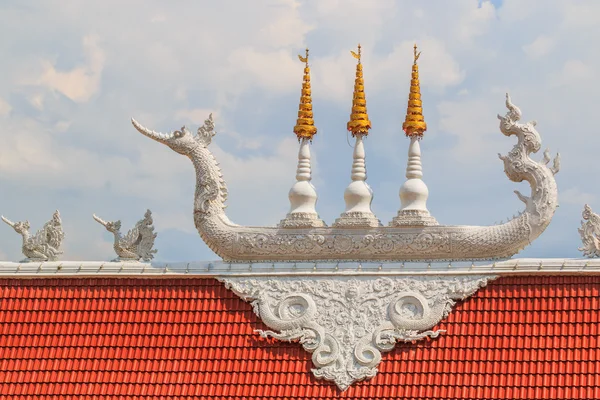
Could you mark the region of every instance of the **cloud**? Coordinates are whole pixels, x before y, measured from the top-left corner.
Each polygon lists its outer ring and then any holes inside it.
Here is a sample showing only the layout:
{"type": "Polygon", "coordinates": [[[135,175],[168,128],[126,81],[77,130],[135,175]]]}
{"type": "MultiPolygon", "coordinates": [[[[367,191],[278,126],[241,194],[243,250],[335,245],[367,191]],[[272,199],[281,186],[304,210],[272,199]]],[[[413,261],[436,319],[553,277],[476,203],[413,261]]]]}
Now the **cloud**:
{"type": "Polygon", "coordinates": [[[457,162],[468,165],[481,164],[483,160],[489,160],[490,156],[498,152],[498,149],[506,148],[506,138],[498,132],[498,124],[497,119],[493,118],[493,110],[496,108],[494,102],[488,100],[484,101],[480,98],[478,100],[464,99],[462,95],[458,100],[441,102],[438,107],[439,117],[439,127],[440,131],[454,136],[458,141],[449,155],[457,162]]]}
{"type": "Polygon", "coordinates": [[[487,33],[490,26],[490,22],[496,17],[496,10],[493,4],[489,1],[481,1],[478,7],[473,7],[473,2],[463,2],[463,4],[467,5],[466,10],[456,25],[458,34],[458,39],[464,41],[471,41],[476,37],[487,33]]]}
{"type": "Polygon", "coordinates": [[[298,77],[301,73],[302,69],[298,61],[297,57],[288,51],[282,50],[267,52],[260,52],[248,47],[234,50],[228,59],[229,65],[224,71],[226,76],[233,79],[238,82],[235,88],[239,91],[250,88],[255,88],[259,86],[262,90],[267,90],[271,93],[276,94],[290,92],[297,89],[298,83],[298,77]]]}
{"type": "Polygon", "coordinates": [[[534,58],[538,58],[542,57],[546,55],[553,49],[554,45],[554,40],[544,35],[542,35],[537,37],[534,41],[527,45],[523,46],[523,50],[529,57],[534,58]]]}
{"type": "Polygon", "coordinates": [[[559,73],[554,75],[554,86],[559,85],[584,84],[595,78],[596,73],[592,67],[583,61],[574,59],[566,61],[562,69],[559,73]]]}
{"type": "Polygon", "coordinates": [[[561,204],[570,204],[575,205],[579,207],[583,207],[583,204],[592,204],[597,200],[597,195],[581,190],[577,187],[571,187],[565,190],[564,190],[559,193],[559,200],[561,204]]]}
{"type": "Polygon", "coordinates": [[[213,119],[217,119],[218,117],[217,113],[211,110],[199,108],[193,109],[184,109],[176,111],[175,118],[184,120],[185,121],[189,121],[194,124],[200,126],[204,124],[204,122],[209,116],[211,114],[213,115],[213,119]]]}
{"type": "Polygon", "coordinates": [[[274,224],[284,217],[289,207],[287,193],[295,181],[295,173],[297,160],[298,144],[296,138],[288,137],[275,144],[269,154],[243,156],[232,154],[218,147],[213,149],[215,155],[221,166],[223,173],[228,185],[230,204],[228,211],[231,217],[236,223],[253,225],[274,224]]]}
{"type": "Polygon", "coordinates": [[[86,63],[76,67],[68,71],[61,71],[57,70],[54,64],[47,59],[42,62],[43,68],[43,72],[38,81],[38,83],[63,94],[72,100],[78,102],[86,102],[99,90],[101,77],[105,59],[104,53],[98,44],[98,38],[93,36],[85,36],[82,42],[86,63]]]}
{"type": "Polygon", "coordinates": [[[1,98],[0,99],[0,117],[3,117],[8,116],[12,109],[12,108],[8,102],[1,98]]]}

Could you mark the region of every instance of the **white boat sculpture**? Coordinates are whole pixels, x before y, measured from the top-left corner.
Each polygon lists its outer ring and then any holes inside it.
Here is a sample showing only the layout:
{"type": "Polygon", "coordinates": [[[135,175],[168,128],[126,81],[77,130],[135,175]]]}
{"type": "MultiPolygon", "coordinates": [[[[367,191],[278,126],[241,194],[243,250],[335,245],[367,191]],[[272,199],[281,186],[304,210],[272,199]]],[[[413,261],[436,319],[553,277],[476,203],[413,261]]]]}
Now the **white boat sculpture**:
{"type": "Polygon", "coordinates": [[[506,223],[490,226],[440,226],[424,207],[428,191],[421,179],[422,175],[418,140],[426,128],[421,112],[416,49],[406,125],[410,119],[413,128],[418,113],[423,129],[404,130],[411,140],[406,182],[400,194],[403,204],[421,203],[414,209],[405,205],[404,216],[415,216],[414,224],[399,214],[388,226],[382,226],[370,211],[372,192],[366,183],[366,174],[362,136],[367,134],[370,124],[366,112],[359,47],[357,73],[352,115],[348,127],[356,138],[352,182],[345,194],[347,210],[331,227],[325,226],[314,211],[317,196],[310,182],[310,155],[307,144],[317,130],[312,125],[312,111],[307,63],[298,126],[313,128],[313,132],[294,129],[301,143],[296,184],[290,192],[292,211],[280,226],[241,226],[230,221],[226,214],[227,187],[216,159],[209,147],[215,134],[212,114],[194,134],[184,127],[171,133],[164,134],[148,129],[132,118],[133,126],[144,135],[191,159],[196,171],[196,188],[194,202],[194,221],[201,238],[223,260],[231,262],[261,262],[284,261],[288,262],[345,261],[473,260],[510,258],[534,240],[548,227],[557,206],[557,189],[554,175],[559,171],[559,154],[554,160],[553,166],[549,167],[550,157],[547,149],[542,161],[535,161],[530,156],[541,149],[541,137],[535,128],[536,122],[520,123],[521,112],[506,94],[506,116],[499,116],[501,132],[506,136],[516,136],[517,142],[507,155],[500,155],[507,177],[514,182],[527,181],[532,189],[530,197],[514,191],[525,204],[525,210],[506,223]],[[290,222],[307,221],[305,225],[290,222]],[[303,203],[305,207],[299,207],[298,202],[303,203]]]}

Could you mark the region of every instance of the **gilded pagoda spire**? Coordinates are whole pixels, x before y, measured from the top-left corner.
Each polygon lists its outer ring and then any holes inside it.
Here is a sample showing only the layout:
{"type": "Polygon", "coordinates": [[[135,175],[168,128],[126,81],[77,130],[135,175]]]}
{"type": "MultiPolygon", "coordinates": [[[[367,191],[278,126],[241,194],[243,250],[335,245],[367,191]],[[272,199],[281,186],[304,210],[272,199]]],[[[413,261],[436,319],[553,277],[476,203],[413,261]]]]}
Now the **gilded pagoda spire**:
{"type": "Polygon", "coordinates": [[[419,75],[417,61],[420,55],[415,44],[410,91],[406,117],[402,127],[406,134],[411,139],[408,151],[408,160],[405,175],[407,179],[401,187],[399,193],[401,208],[395,218],[390,222],[390,226],[397,227],[416,226],[429,226],[438,225],[437,220],[431,215],[426,206],[429,190],[422,179],[423,175],[420,146],[419,141],[427,128],[422,112],[422,106],[420,90],[419,75]]]}
{"type": "Polygon", "coordinates": [[[310,75],[310,68],[308,64],[309,52],[308,47],[305,53],[305,57],[298,55],[299,60],[305,64],[303,80],[297,121],[293,131],[297,135],[299,142],[302,138],[306,138],[312,141],[313,136],[317,133],[317,129],[314,125],[312,106],[310,75]]]}
{"type": "Polygon", "coordinates": [[[410,89],[406,116],[402,127],[407,137],[411,137],[415,136],[420,139],[427,128],[422,111],[422,105],[420,89],[419,72],[417,61],[421,53],[422,52],[417,52],[417,46],[415,43],[414,48],[414,59],[412,69],[410,89]]]}
{"type": "Polygon", "coordinates": [[[350,117],[350,121],[347,124],[347,128],[352,134],[354,136],[358,133],[368,136],[368,132],[371,127],[371,123],[368,117],[366,105],[366,100],[364,90],[364,85],[363,72],[361,60],[361,47],[359,43],[358,48],[358,52],[351,51],[351,53],[358,61],[356,68],[356,73],[353,97],[352,110],[350,117]]]}
{"type": "Polygon", "coordinates": [[[367,136],[371,125],[367,113],[361,59],[361,47],[359,43],[357,52],[351,51],[352,55],[358,60],[356,71],[352,110],[350,120],[347,124],[347,130],[351,132],[355,140],[351,173],[351,182],[344,192],[344,198],[346,205],[346,211],[334,222],[333,227],[343,228],[350,227],[356,228],[360,227],[369,228],[381,226],[380,222],[373,213],[371,209],[371,204],[373,197],[373,192],[366,182],[367,174],[363,136],[367,136]]]}
{"type": "Polygon", "coordinates": [[[297,121],[294,130],[300,145],[298,155],[298,161],[296,173],[296,182],[289,191],[288,197],[290,201],[290,210],[286,217],[278,223],[280,228],[305,228],[322,227],[326,225],[320,218],[315,208],[318,196],[315,189],[310,181],[312,177],[311,164],[310,144],[314,135],[317,133],[317,129],[314,125],[312,106],[310,78],[310,69],[308,65],[309,50],[307,49],[304,57],[298,55],[299,60],[305,64],[303,81],[297,121]]]}

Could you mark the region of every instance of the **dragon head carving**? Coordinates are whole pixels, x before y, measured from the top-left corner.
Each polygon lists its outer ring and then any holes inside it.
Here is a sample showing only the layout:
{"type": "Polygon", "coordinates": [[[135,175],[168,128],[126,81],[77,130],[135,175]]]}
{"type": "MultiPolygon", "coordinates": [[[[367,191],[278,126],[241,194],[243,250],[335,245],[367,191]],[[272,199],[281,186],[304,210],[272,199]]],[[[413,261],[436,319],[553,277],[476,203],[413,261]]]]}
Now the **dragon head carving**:
{"type": "Polygon", "coordinates": [[[165,134],[148,129],[132,118],[132,124],[142,134],[158,142],[165,144],[178,153],[189,157],[197,147],[206,147],[211,143],[212,138],[215,134],[214,129],[214,124],[211,113],[208,118],[201,127],[199,127],[196,134],[191,133],[184,125],[181,129],[165,134]]]}

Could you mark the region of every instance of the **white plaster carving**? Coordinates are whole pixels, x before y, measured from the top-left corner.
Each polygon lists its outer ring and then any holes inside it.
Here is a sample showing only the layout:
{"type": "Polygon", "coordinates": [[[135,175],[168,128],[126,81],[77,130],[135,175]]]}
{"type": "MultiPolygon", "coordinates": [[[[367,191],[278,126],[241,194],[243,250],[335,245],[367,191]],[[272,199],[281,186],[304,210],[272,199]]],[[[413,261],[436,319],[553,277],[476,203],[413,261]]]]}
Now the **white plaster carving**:
{"type": "Polygon", "coordinates": [[[152,215],[150,210],[147,210],[143,219],[139,220],[131,230],[123,237],[120,231],[122,221],[118,220],[113,222],[103,220],[94,214],[93,218],[102,225],[110,232],[114,235],[114,242],[113,247],[118,257],[115,261],[124,261],[133,260],[138,261],[141,259],[145,261],[149,261],[153,259],[157,250],[153,248],[155,239],[157,235],[154,231],[152,215]]]}
{"type": "Polygon", "coordinates": [[[361,228],[378,227],[382,225],[371,210],[371,204],[373,197],[373,191],[367,183],[365,153],[363,137],[362,133],[355,133],[355,144],[353,154],[353,161],[351,173],[351,182],[344,192],[344,198],[346,205],[346,211],[334,222],[333,227],[340,228],[361,228]]]}
{"type": "Polygon", "coordinates": [[[367,228],[345,227],[328,227],[284,229],[277,227],[256,227],[240,226],[231,222],[224,212],[227,190],[219,166],[208,147],[214,134],[214,124],[210,116],[195,136],[185,128],[169,134],[163,134],[152,131],[131,120],[136,129],[143,134],[190,158],[196,168],[196,191],[194,203],[194,220],[201,237],[213,251],[225,260],[238,262],[262,261],[379,260],[464,260],[499,259],[511,257],[538,237],[549,224],[557,206],[557,191],[554,174],[558,172],[560,158],[555,159],[553,168],[548,168],[549,156],[540,163],[531,159],[529,154],[538,152],[541,146],[541,140],[533,122],[520,124],[521,111],[513,105],[507,95],[506,104],[508,111],[505,116],[499,116],[501,132],[507,136],[515,135],[518,141],[507,155],[501,156],[506,174],[511,181],[518,182],[525,180],[530,184],[532,191],[529,197],[516,193],[525,204],[525,212],[503,224],[490,226],[449,226],[395,227],[383,226],[367,228]]]}
{"type": "Polygon", "coordinates": [[[221,281],[239,296],[252,304],[255,312],[267,326],[274,330],[258,331],[263,337],[271,337],[288,341],[299,341],[311,353],[314,366],[313,372],[316,377],[334,381],[341,390],[346,390],[353,382],[375,376],[381,359],[381,352],[392,351],[397,341],[409,342],[428,337],[436,337],[442,332],[430,330],[449,314],[456,301],[471,295],[495,276],[443,276],[437,277],[417,276],[395,277],[360,276],[356,277],[221,277],[221,281]]]}
{"type": "Polygon", "coordinates": [[[52,219],[48,221],[45,225],[32,236],[29,231],[30,227],[29,221],[21,221],[14,223],[3,216],[1,218],[4,222],[12,227],[16,232],[22,236],[22,252],[26,258],[23,262],[34,261],[55,261],[62,253],[60,248],[65,235],[62,228],[62,223],[59,211],[55,210],[52,219]]]}
{"type": "Polygon", "coordinates": [[[585,204],[582,214],[584,221],[581,221],[581,227],[577,229],[580,234],[583,245],[583,247],[578,248],[586,257],[600,257],[600,216],[592,211],[591,207],[587,204],[585,204]]]}
{"type": "Polygon", "coordinates": [[[319,217],[316,211],[317,194],[315,189],[311,182],[310,140],[305,137],[300,140],[300,147],[298,155],[298,163],[296,175],[296,182],[292,187],[289,193],[289,197],[291,208],[286,218],[281,221],[279,226],[283,228],[299,228],[322,227],[327,225],[319,217]]]}
{"type": "Polygon", "coordinates": [[[437,221],[429,212],[427,208],[426,203],[429,193],[427,186],[422,179],[423,175],[422,169],[420,144],[418,136],[412,136],[409,147],[406,174],[407,179],[400,188],[399,195],[401,202],[401,208],[395,218],[390,222],[390,226],[432,226],[439,225],[437,221]]]}

